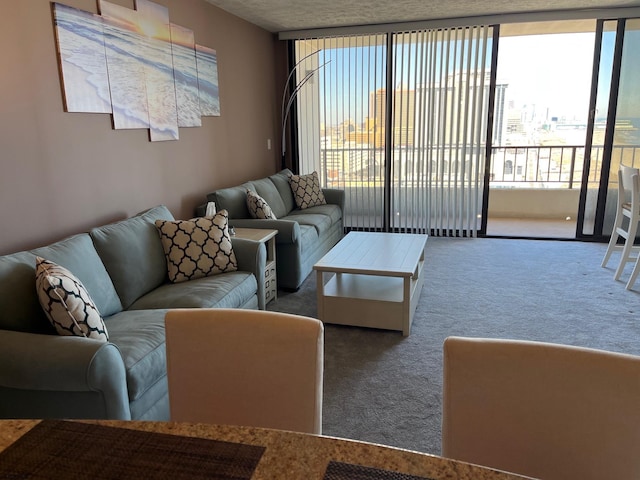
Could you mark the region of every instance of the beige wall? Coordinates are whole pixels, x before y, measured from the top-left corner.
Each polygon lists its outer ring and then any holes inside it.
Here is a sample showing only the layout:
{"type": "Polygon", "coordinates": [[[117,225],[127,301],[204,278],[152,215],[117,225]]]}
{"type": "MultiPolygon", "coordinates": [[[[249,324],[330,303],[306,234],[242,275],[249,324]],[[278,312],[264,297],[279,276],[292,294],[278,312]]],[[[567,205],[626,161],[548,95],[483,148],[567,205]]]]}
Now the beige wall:
{"type": "MultiPolygon", "coordinates": [[[[154,0],[168,7],[171,21],[194,31],[196,42],[216,49],[218,58],[221,117],[204,117],[201,128],[181,128],[179,141],[150,143],[147,130],[112,130],[110,114],[64,113],[59,77],[50,0],[3,0],[0,18],[0,254],[39,246],[103,223],[123,218],[157,204],[166,204],[177,218],[189,218],[197,204],[202,203],[208,191],[274,173],[279,167],[278,127],[279,105],[276,84],[276,65],[280,65],[283,48],[270,33],[237,18],[201,0],[154,0]],[[272,150],[267,149],[267,138],[272,139],[272,150]]],[[[66,0],[60,3],[96,13],[96,0],[66,0]]],[[[129,8],[134,8],[134,0],[110,0],[129,8]]]]}

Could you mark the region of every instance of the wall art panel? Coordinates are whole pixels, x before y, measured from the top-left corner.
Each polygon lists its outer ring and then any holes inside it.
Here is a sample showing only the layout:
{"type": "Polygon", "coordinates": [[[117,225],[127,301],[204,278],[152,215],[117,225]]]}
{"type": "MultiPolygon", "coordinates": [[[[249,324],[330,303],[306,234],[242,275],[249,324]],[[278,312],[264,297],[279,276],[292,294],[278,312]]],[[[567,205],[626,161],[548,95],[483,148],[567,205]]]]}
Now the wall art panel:
{"type": "Polygon", "coordinates": [[[94,14],[60,4],[53,4],[54,21],[58,50],[58,57],[63,87],[64,111],[71,112],[112,113],[104,43],[103,24],[102,17],[94,14]]]}
{"type": "Polygon", "coordinates": [[[196,45],[196,53],[198,72],[198,81],[200,96],[201,115],[220,116],[220,105],[218,89],[217,55],[216,50],[200,45],[196,45]]]}

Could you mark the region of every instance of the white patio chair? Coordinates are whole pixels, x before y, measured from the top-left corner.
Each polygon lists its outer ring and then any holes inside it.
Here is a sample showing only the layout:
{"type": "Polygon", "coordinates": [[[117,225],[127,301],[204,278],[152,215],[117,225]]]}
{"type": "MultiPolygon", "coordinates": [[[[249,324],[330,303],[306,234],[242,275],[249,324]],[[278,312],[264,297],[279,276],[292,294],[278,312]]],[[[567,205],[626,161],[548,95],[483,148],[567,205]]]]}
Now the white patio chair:
{"type": "MultiPolygon", "coordinates": [[[[604,257],[601,266],[605,267],[614,251],[622,251],[619,262],[613,278],[618,281],[628,262],[636,261],[637,267],[637,256],[632,258],[631,253],[638,250],[634,246],[640,215],[640,169],[621,165],[618,172],[618,195],[616,215],[610,240],[604,257]],[[626,240],[623,245],[618,245],[619,236],[626,240]]],[[[628,290],[632,286],[639,272],[635,267],[627,286],[628,290]]]]}

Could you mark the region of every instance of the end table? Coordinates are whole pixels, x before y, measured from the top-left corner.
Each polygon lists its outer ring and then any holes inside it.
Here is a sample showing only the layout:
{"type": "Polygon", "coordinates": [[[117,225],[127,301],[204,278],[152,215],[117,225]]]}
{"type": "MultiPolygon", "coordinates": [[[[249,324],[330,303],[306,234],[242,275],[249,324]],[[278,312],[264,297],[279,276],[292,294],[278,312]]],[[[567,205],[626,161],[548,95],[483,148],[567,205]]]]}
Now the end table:
{"type": "Polygon", "coordinates": [[[264,283],[265,283],[264,294],[264,305],[277,298],[276,252],[276,247],[275,240],[278,230],[270,229],[235,228],[235,237],[240,238],[247,239],[260,242],[265,243],[267,254],[264,283]]]}

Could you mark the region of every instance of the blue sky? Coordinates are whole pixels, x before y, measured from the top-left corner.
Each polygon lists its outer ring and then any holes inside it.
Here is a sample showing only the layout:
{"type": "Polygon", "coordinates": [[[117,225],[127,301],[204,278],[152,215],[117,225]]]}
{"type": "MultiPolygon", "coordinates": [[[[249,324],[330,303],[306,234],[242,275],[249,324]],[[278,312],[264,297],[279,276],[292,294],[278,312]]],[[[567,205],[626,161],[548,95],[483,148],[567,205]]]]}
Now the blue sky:
{"type": "MultiPolygon", "coordinates": [[[[536,104],[536,111],[545,111],[551,116],[586,121],[591,81],[595,32],[562,34],[501,37],[499,46],[497,78],[499,83],[508,83],[507,100],[513,100],[516,106],[536,104]]],[[[334,100],[333,104],[321,105],[321,114],[325,109],[328,115],[327,124],[334,125],[348,118],[360,123],[369,115],[369,93],[385,86],[386,80],[386,45],[381,44],[351,48],[321,50],[318,59],[319,64],[331,61],[317,73],[320,89],[327,89],[334,100]],[[349,78],[348,87],[343,90],[337,90],[344,77],[349,78]]],[[[408,59],[416,58],[416,45],[407,43],[397,48],[407,60],[396,65],[396,89],[401,82],[410,89],[423,80],[408,59]]],[[[600,91],[608,92],[615,36],[615,32],[604,32],[601,62],[600,91]]],[[[633,101],[622,102],[619,108],[619,116],[640,116],[640,95],[636,94],[633,101]]],[[[623,91],[625,86],[624,78],[636,79],[628,85],[635,85],[640,75],[640,62],[627,61],[623,70],[623,91]]],[[[636,30],[628,33],[627,44],[628,58],[637,53],[637,47],[640,43],[640,32],[636,30]],[[634,53],[629,45],[635,45],[634,53]]],[[[598,116],[606,115],[608,95],[598,95],[598,116]]],[[[440,57],[434,57],[436,65],[440,57]]],[[[466,52],[463,58],[466,67],[466,52]]]]}

